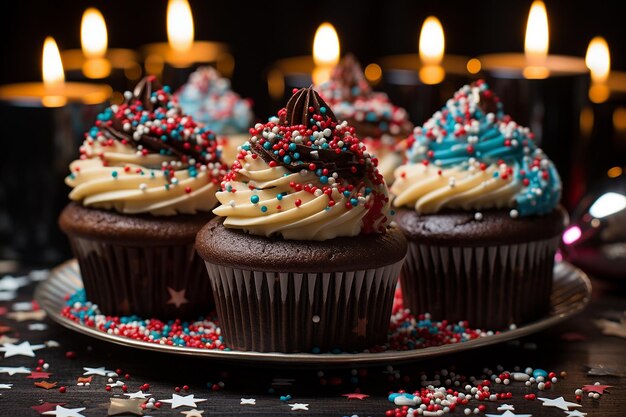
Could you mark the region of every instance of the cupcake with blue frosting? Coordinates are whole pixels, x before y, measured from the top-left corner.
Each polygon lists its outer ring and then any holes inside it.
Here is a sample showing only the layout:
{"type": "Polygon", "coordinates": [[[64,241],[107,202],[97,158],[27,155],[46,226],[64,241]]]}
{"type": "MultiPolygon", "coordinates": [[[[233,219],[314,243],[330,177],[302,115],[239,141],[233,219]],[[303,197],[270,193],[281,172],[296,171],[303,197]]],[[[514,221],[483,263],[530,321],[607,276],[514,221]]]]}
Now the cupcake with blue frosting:
{"type": "Polygon", "coordinates": [[[537,145],[530,129],[519,125],[504,113],[502,104],[483,81],[462,87],[451,99],[408,139],[407,162],[395,170],[396,178],[391,190],[395,197],[392,204],[397,208],[396,222],[409,240],[409,252],[401,277],[405,305],[417,313],[430,312],[435,319],[468,320],[473,326],[496,329],[537,319],[548,312],[555,252],[568,215],[559,204],[561,193],[561,180],[553,163],[537,145]]]}
{"type": "Polygon", "coordinates": [[[204,124],[206,128],[218,134],[222,143],[224,160],[234,160],[237,151],[237,147],[248,139],[247,133],[254,119],[251,100],[243,98],[231,89],[230,80],[221,76],[217,70],[209,65],[199,68],[191,74],[187,83],[179,89],[176,95],[181,107],[185,113],[190,115],[198,122],[204,124]]]}

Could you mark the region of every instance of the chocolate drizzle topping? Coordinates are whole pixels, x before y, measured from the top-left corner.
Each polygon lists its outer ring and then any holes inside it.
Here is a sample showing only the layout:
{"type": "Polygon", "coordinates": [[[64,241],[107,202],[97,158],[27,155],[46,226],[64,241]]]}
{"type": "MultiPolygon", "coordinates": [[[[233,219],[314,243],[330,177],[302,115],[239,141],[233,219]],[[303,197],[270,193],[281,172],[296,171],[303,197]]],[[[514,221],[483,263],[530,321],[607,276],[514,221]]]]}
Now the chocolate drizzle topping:
{"type": "Polygon", "coordinates": [[[308,88],[303,88],[297,91],[289,100],[286,107],[286,111],[280,115],[280,124],[287,126],[304,125],[308,127],[315,123],[310,123],[313,115],[321,115],[337,123],[337,119],[328,105],[311,86],[308,88]],[[321,107],[325,107],[325,112],[322,114],[321,107]]]}
{"type": "MultiPolygon", "coordinates": [[[[257,154],[267,163],[272,161],[292,172],[297,172],[308,168],[310,164],[314,164],[317,169],[327,169],[331,173],[335,172],[342,178],[363,178],[365,167],[359,163],[355,154],[350,151],[343,151],[338,153],[332,149],[313,148],[302,144],[296,144],[295,152],[299,153],[300,157],[296,160],[292,158],[291,163],[285,163],[283,158],[272,151],[265,149],[260,143],[251,144],[251,150],[257,154]]],[[[287,108],[280,113],[279,123],[284,126],[294,126],[303,125],[308,127],[312,126],[311,120],[313,115],[320,115],[337,123],[337,119],[330,108],[313,88],[302,88],[294,94],[287,103],[287,108]],[[325,107],[325,112],[320,111],[321,107],[325,107]]]]}
{"type": "MultiPolygon", "coordinates": [[[[169,137],[165,140],[156,135],[151,132],[143,134],[137,138],[133,137],[137,129],[134,127],[127,131],[123,130],[124,119],[117,117],[113,117],[110,124],[106,123],[101,124],[101,128],[107,136],[119,140],[124,140],[132,146],[137,147],[140,145],[145,149],[153,153],[159,153],[164,150],[166,156],[171,156],[186,162],[188,158],[195,158],[199,163],[207,159],[203,152],[208,151],[202,147],[198,146],[194,143],[190,146],[184,147],[188,140],[182,140],[169,137]]],[[[161,107],[165,107],[158,100],[154,103],[151,99],[153,93],[158,91],[163,88],[155,76],[147,76],[142,79],[134,89],[132,97],[127,98],[124,104],[131,106],[139,104],[146,110],[152,112],[161,107]]],[[[218,155],[212,155],[214,159],[218,155]]]]}

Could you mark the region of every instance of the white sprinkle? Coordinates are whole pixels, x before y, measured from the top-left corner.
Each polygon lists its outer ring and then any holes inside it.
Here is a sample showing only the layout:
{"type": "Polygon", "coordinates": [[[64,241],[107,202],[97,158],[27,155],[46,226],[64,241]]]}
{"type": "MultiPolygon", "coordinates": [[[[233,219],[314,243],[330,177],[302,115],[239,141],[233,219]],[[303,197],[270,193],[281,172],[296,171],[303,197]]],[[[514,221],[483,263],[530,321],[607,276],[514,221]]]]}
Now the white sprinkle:
{"type": "MultiPolygon", "coordinates": [[[[509,214],[511,218],[517,218],[519,216],[519,212],[517,210],[513,209],[512,209],[509,214]]],[[[531,371],[532,373],[532,370],[531,371]]]]}
{"type": "Polygon", "coordinates": [[[139,186],[140,190],[145,191],[146,191],[147,187],[148,186],[144,183],[141,183],[139,186]]]}
{"type": "Polygon", "coordinates": [[[474,216],[474,219],[477,221],[482,221],[483,219],[483,214],[480,212],[476,212],[474,216]]]}

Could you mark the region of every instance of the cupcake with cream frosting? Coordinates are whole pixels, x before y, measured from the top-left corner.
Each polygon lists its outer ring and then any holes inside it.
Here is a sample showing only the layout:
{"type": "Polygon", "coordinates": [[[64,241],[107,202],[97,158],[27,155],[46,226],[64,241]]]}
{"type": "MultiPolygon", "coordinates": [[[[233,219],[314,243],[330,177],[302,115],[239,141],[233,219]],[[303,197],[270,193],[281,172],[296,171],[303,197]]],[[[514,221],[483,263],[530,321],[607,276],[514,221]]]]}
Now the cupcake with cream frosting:
{"type": "Polygon", "coordinates": [[[222,77],[216,69],[210,66],[205,66],[199,68],[190,75],[188,82],[177,91],[176,96],[184,112],[192,116],[197,122],[202,123],[210,130],[217,134],[223,148],[223,160],[230,161],[235,159],[237,147],[248,139],[247,132],[253,122],[253,116],[251,100],[243,98],[231,89],[231,84],[229,79],[222,77]]]}
{"type": "Polygon", "coordinates": [[[221,149],[213,132],[200,125],[182,111],[167,86],[161,87],[154,77],[147,77],[140,82],[132,93],[127,91],[124,104],[111,106],[98,116],[95,126],[87,132],[80,150],[80,158],[71,163],[66,183],[72,188],[69,196],[72,201],[63,211],[59,220],[60,227],[67,234],[79,264],[88,299],[99,306],[103,313],[113,315],[137,314],[146,317],[186,317],[209,312],[213,303],[210,287],[205,277],[202,262],[195,253],[194,242],[197,231],[213,217],[211,211],[217,204],[216,194],[227,167],[220,161],[221,149]]]}
{"type": "Polygon", "coordinates": [[[356,129],[356,133],[364,140],[369,151],[379,159],[378,169],[383,175],[387,183],[391,184],[394,178],[393,170],[402,163],[402,152],[399,148],[399,143],[410,135],[413,126],[409,119],[406,110],[392,104],[385,93],[373,91],[366,79],[359,63],[353,55],[346,55],[334,69],[329,80],[318,86],[319,93],[332,108],[339,120],[345,120],[356,129]]]}
{"type": "Polygon", "coordinates": [[[347,122],[339,122],[331,109],[313,89],[298,90],[281,111],[266,124],[256,124],[222,183],[222,190],[216,194],[220,204],[213,212],[218,216],[198,233],[196,246],[207,266],[225,339],[230,346],[243,350],[294,352],[298,351],[359,350],[385,341],[397,278],[406,250],[406,243],[401,233],[390,224],[390,202],[387,188],[373,158],[347,122]]]}
{"type": "Polygon", "coordinates": [[[391,189],[395,197],[392,205],[398,208],[397,222],[409,241],[409,252],[401,277],[405,305],[415,312],[430,312],[435,319],[468,320],[474,326],[496,329],[537,319],[548,312],[550,298],[554,257],[567,215],[559,205],[561,193],[561,182],[555,166],[535,143],[533,133],[504,114],[502,104],[482,80],[459,90],[447,104],[422,126],[415,128],[413,136],[408,140],[407,162],[395,171],[396,179],[391,189]]]}

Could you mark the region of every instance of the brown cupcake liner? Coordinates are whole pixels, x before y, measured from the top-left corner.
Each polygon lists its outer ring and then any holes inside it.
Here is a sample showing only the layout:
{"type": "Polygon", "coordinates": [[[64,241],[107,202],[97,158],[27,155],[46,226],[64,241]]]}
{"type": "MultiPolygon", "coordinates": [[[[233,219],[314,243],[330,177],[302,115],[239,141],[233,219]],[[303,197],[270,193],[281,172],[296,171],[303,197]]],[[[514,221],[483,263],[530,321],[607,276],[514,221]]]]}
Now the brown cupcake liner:
{"type": "Polygon", "coordinates": [[[205,262],[210,277],[223,336],[227,345],[238,350],[251,350],[263,352],[323,352],[337,350],[350,352],[359,351],[386,342],[394,295],[402,262],[373,269],[327,273],[296,273],[251,271],[205,262]]]}
{"type": "Polygon", "coordinates": [[[404,305],[414,313],[430,313],[433,319],[454,322],[465,320],[474,328],[497,330],[505,328],[512,324],[520,324],[538,319],[549,312],[554,258],[559,241],[559,236],[550,239],[517,244],[481,247],[453,247],[428,245],[410,241],[407,259],[401,271],[401,283],[404,305]]]}
{"type": "Polygon", "coordinates": [[[116,316],[135,314],[143,318],[173,319],[178,318],[196,318],[208,314],[214,307],[211,287],[201,258],[197,255],[193,243],[187,244],[156,246],[128,246],[74,236],[69,236],[72,247],[79,264],[87,299],[97,305],[103,314],[116,316]]]}

